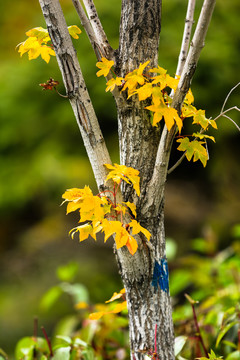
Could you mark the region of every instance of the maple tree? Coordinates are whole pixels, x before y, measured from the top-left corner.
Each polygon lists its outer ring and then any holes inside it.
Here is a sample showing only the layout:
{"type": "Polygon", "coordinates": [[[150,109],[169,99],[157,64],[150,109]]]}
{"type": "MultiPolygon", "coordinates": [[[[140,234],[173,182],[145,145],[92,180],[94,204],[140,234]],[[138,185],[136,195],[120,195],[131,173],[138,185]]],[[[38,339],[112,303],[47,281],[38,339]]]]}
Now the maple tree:
{"type": "MultiPolygon", "coordinates": [[[[209,157],[206,144],[208,140],[215,141],[213,136],[205,133],[211,128],[217,129],[217,119],[234,108],[224,110],[227,98],[219,115],[214,119],[207,118],[204,110],[198,109],[193,105],[194,99],[190,86],[204,42],[216,0],[205,0],[190,44],[190,37],[194,15],[195,1],[189,0],[181,50],[175,77],[170,76],[165,69],[158,65],[158,51],[161,22],[161,0],[139,1],[122,0],[119,46],[117,50],[111,48],[99,18],[93,0],[72,0],[83,27],[87,34],[97,58],[97,77],[102,76],[106,77],[106,91],[111,91],[116,102],[118,116],[120,164],[112,164],[82,73],[78,59],[70,37],[77,38],[81,31],[76,25],[68,27],[58,0],[39,0],[48,29],[38,27],[27,32],[28,39],[19,45],[20,56],[28,52],[29,61],[40,56],[48,63],[51,56],[56,56],[66,90],[66,96],[70,102],[84,142],[99,190],[99,194],[94,195],[89,187],[68,189],[63,195],[64,202],[68,202],[67,213],[78,211],[80,216],[80,225],[71,230],[71,237],[78,233],[80,241],[85,241],[90,236],[96,240],[98,233],[102,232],[105,242],[113,235],[115,240],[114,250],[125,290],[113,296],[112,300],[123,298],[123,303],[117,305],[113,312],[121,311],[127,305],[129,317],[131,356],[133,360],[143,360],[146,353],[155,358],[163,360],[174,359],[174,336],[171,312],[171,303],[169,291],[164,226],[164,192],[167,176],[185,158],[195,161],[200,160],[205,167],[209,157]],[[180,151],[184,152],[176,165],[169,169],[169,160],[174,140],[180,151]],[[199,129],[190,135],[183,134],[184,124],[190,118],[199,129]]],[[[51,78],[45,83],[39,84],[46,90],[55,89],[59,82],[51,78]]],[[[107,312],[103,310],[90,316],[97,320],[107,312]]]]}

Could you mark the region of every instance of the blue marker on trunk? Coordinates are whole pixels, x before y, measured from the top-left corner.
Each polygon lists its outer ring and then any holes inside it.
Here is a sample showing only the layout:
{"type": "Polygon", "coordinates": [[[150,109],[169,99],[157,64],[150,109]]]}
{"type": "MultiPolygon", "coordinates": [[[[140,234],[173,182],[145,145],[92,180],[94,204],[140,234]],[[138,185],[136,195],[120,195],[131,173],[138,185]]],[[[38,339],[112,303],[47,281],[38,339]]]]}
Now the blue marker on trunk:
{"type": "Polygon", "coordinates": [[[167,292],[169,291],[169,281],[168,266],[167,261],[164,257],[160,260],[160,264],[155,260],[153,276],[152,281],[152,287],[153,285],[156,293],[157,289],[158,284],[159,285],[162,291],[167,292]]]}

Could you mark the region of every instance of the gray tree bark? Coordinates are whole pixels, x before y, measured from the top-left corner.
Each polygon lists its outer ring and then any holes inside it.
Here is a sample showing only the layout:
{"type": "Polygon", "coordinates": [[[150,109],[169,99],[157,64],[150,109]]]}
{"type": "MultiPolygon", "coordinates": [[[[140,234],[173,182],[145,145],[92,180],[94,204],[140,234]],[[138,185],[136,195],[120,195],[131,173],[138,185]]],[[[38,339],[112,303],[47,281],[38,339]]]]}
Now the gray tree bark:
{"type": "MultiPolygon", "coordinates": [[[[174,336],[171,303],[168,285],[164,222],[164,192],[172,141],[174,137],[176,129],[168,132],[166,128],[152,127],[148,112],[144,109],[147,103],[139,102],[135,96],[128,100],[125,94],[116,89],[113,93],[116,101],[118,119],[120,157],[121,163],[139,170],[141,179],[141,194],[139,199],[128,184],[122,184],[121,193],[123,200],[135,202],[137,209],[137,220],[152,233],[151,241],[147,243],[143,236],[136,236],[138,243],[138,251],[132,256],[125,247],[115,251],[121,277],[126,291],[129,317],[131,360],[143,360],[146,354],[156,350],[158,360],[174,360],[174,336]],[[156,283],[156,276],[162,276],[162,281],[156,283]]],[[[92,0],[83,0],[86,14],[79,0],[72,0],[98,59],[103,55],[115,61],[115,73],[122,77],[149,59],[151,67],[156,67],[158,63],[158,50],[161,25],[161,0],[122,0],[119,48],[113,52],[102,27],[92,0]]],[[[106,174],[104,163],[111,163],[109,155],[82,75],[79,63],[68,32],[66,23],[58,0],[39,0],[62,74],[68,96],[81,132],[99,189],[103,191],[106,174]]],[[[179,110],[190,85],[204,40],[215,2],[215,0],[205,0],[196,33],[192,43],[190,53],[183,68],[179,86],[173,98],[173,106],[179,110]]]]}

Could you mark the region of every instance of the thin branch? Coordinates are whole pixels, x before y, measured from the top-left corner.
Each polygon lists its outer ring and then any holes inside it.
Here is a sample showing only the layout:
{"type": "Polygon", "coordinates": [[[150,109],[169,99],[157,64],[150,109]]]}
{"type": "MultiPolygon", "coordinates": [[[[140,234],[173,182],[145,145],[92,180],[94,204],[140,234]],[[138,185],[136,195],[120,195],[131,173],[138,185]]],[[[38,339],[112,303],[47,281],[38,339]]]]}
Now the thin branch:
{"type": "Polygon", "coordinates": [[[103,57],[103,53],[104,51],[105,50],[101,49],[101,44],[98,43],[98,39],[96,37],[91,24],[79,0],[72,0],[74,6],[77,12],[80,19],[82,25],[85,30],[90,42],[98,60],[101,60],[101,57],[103,57]]]}
{"type": "Polygon", "coordinates": [[[97,44],[99,45],[102,52],[108,59],[110,58],[113,52],[113,50],[110,45],[100,20],[95,6],[93,0],[82,0],[84,4],[87,14],[93,30],[95,34],[95,38],[97,39],[97,44]]]}
{"type": "Polygon", "coordinates": [[[226,115],[221,115],[224,117],[230,120],[236,127],[240,132],[240,128],[233,119],[226,115]]]}
{"type": "Polygon", "coordinates": [[[194,16],[195,6],[196,0],[189,0],[188,2],[188,6],[186,15],[185,24],[182,41],[181,48],[179,55],[177,68],[176,73],[176,75],[181,75],[187,56],[190,40],[192,28],[192,26],[194,23],[194,16]]]}
{"type": "Polygon", "coordinates": [[[172,104],[171,106],[179,111],[186,95],[190,87],[191,82],[197,66],[201,51],[205,44],[205,40],[208,28],[210,23],[216,0],[204,0],[202,8],[196,28],[191,44],[189,52],[179,81],[178,87],[174,95],[172,104]]]}
{"type": "Polygon", "coordinates": [[[226,97],[226,98],[221,109],[221,113],[223,113],[226,103],[228,100],[231,94],[240,84],[240,82],[238,83],[231,89],[226,97]]]}
{"type": "Polygon", "coordinates": [[[182,162],[184,159],[186,155],[186,150],[183,154],[175,164],[169,169],[167,173],[168,175],[172,173],[182,162]]]}

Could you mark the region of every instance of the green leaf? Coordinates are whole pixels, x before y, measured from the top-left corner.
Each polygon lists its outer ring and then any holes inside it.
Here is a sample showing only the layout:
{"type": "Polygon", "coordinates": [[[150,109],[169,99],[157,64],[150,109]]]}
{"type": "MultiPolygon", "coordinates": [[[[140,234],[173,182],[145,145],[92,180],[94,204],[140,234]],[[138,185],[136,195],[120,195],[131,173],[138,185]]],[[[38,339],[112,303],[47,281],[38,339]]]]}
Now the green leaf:
{"type": "Polygon", "coordinates": [[[57,274],[58,278],[62,281],[66,281],[67,282],[72,281],[75,277],[79,269],[79,264],[76,262],[71,262],[66,265],[61,266],[57,268],[57,274]]]}
{"type": "Polygon", "coordinates": [[[179,336],[175,338],[174,353],[176,357],[179,353],[180,353],[184,346],[188,338],[187,336],[179,336]]]}
{"type": "Polygon", "coordinates": [[[70,355],[71,347],[69,346],[67,347],[63,347],[56,350],[52,359],[55,360],[68,360],[70,359],[70,355]]]}
{"type": "Polygon", "coordinates": [[[40,309],[43,311],[48,311],[56,302],[62,294],[63,292],[62,288],[59,286],[55,286],[51,288],[50,288],[42,298],[40,304],[40,309]]]}
{"type": "Polygon", "coordinates": [[[88,292],[85,286],[81,284],[75,284],[63,283],[59,285],[63,291],[73,297],[74,303],[76,304],[80,302],[85,302],[87,303],[89,299],[88,292]]]}
{"type": "Polygon", "coordinates": [[[235,351],[228,355],[226,359],[224,360],[239,360],[240,358],[240,350],[236,350],[238,351],[235,351]]]}
{"type": "Polygon", "coordinates": [[[217,338],[216,342],[216,346],[217,348],[221,340],[224,336],[231,328],[237,324],[238,324],[238,321],[234,321],[230,323],[221,330],[217,338]]]}
{"type": "Polygon", "coordinates": [[[28,360],[32,360],[34,348],[42,352],[47,353],[49,352],[48,349],[47,343],[45,339],[38,337],[40,338],[27,337],[23,337],[17,344],[15,350],[15,356],[17,360],[20,359],[28,360]]]}

